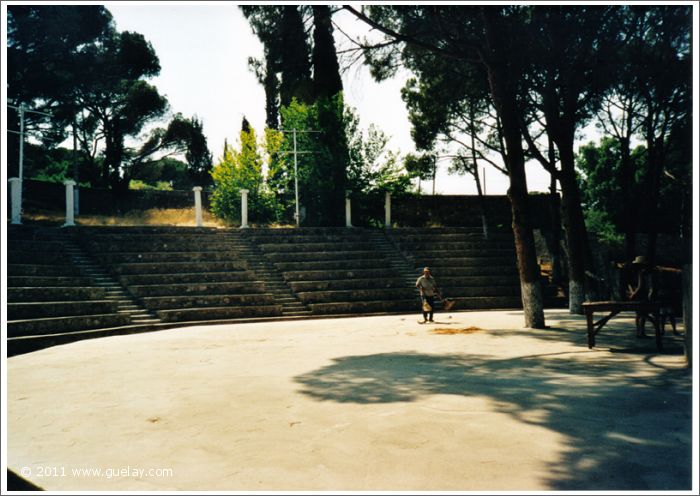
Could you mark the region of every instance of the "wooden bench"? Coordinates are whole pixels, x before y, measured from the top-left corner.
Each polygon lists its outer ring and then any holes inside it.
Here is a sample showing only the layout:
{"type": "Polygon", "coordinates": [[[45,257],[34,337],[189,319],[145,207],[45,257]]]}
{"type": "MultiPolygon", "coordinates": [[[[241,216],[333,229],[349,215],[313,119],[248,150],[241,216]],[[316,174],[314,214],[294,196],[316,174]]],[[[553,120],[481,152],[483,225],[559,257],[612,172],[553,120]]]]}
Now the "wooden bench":
{"type": "Polygon", "coordinates": [[[584,302],[583,307],[587,322],[587,329],[588,345],[589,349],[595,346],[595,337],[605,324],[612,318],[622,311],[634,311],[637,316],[647,318],[653,322],[655,332],[656,346],[658,351],[662,351],[662,344],[660,324],[660,306],[660,302],[614,301],[598,301],[594,302],[584,302]],[[594,312],[608,312],[610,313],[594,323],[594,312]]]}

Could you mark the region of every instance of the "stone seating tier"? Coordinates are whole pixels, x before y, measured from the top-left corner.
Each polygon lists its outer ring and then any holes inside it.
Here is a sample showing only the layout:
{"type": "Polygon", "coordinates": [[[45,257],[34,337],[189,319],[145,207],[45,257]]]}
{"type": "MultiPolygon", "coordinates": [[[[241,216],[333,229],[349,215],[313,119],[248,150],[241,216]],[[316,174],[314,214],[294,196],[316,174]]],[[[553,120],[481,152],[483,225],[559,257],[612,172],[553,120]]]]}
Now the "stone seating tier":
{"type": "Polygon", "coordinates": [[[163,310],[159,310],[155,313],[165,322],[187,322],[206,321],[262,317],[273,317],[282,315],[282,305],[256,305],[258,306],[232,307],[228,306],[224,307],[212,307],[186,308],[163,310]]]}
{"type": "Polygon", "coordinates": [[[240,252],[233,250],[211,252],[205,251],[169,252],[139,252],[127,251],[96,255],[96,258],[101,262],[108,265],[126,263],[149,263],[172,262],[181,262],[192,261],[196,262],[207,261],[226,261],[237,260],[241,258],[240,252]]]}
{"type": "Polygon", "coordinates": [[[420,307],[418,298],[414,298],[402,300],[359,301],[319,303],[308,304],[313,314],[318,315],[341,314],[368,313],[385,312],[414,311],[418,312],[420,307]]]}
{"type": "Polygon", "coordinates": [[[319,303],[344,302],[361,302],[387,300],[408,300],[415,297],[415,291],[411,288],[370,289],[339,290],[325,291],[317,291],[301,292],[297,293],[298,297],[306,304],[319,303]]]}
{"type": "MultiPolygon", "coordinates": [[[[464,243],[485,241],[481,232],[464,232],[432,233],[428,232],[420,233],[412,232],[400,233],[391,232],[386,235],[395,242],[405,243],[422,242],[427,242],[431,241],[438,242],[460,242],[464,243]]],[[[490,232],[488,241],[501,241],[513,240],[513,236],[512,232],[490,232]]]]}
{"type": "Polygon", "coordinates": [[[81,331],[88,329],[103,329],[107,328],[125,326],[130,324],[130,318],[127,314],[109,313],[110,314],[84,315],[75,315],[59,317],[22,319],[8,322],[7,326],[8,334],[8,338],[24,336],[33,336],[62,333],[81,331]]]}
{"type": "MultiPolygon", "coordinates": [[[[343,260],[321,261],[297,262],[275,262],[273,265],[279,270],[283,272],[296,271],[305,270],[303,271],[325,270],[334,271],[345,270],[347,271],[369,269],[380,269],[388,267],[387,261],[383,259],[371,259],[369,260],[343,260]]],[[[391,276],[397,274],[390,272],[391,276]]]]}
{"type": "Polygon", "coordinates": [[[164,235],[188,235],[192,236],[197,235],[207,235],[221,233],[220,229],[212,227],[167,226],[143,226],[78,226],[74,228],[77,232],[82,233],[88,232],[92,236],[114,234],[121,235],[121,234],[141,236],[164,235]]]}
{"type": "Polygon", "coordinates": [[[13,239],[11,244],[7,245],[8,253],[19,252],[27,252],[50,253],[62,251],[65,247],[64,243],[57,241],[38,240],[34,239],[28,240],[17,240],[13,239]]]}
{"type": "Polygon", "coordinates": [[[276,245],[306,243],[335,243],[349,241],[362,241],[366,239],[364,234],[352,231],[354,234],[345,235],[341,234],[309,234],[303,235],[293,234],[289,234],[282,236],[276,235],[244,234],[248,239],[259,245],[276,245]]]}
{"type": "Polygon", "coordinates": [[[443,251],[460,252],[472,250],[505,249],[514,250],[514,242],[512,239],[494,240],[455,241],[427,240],[424,238],[421,240],[414,240],[409,242],[401,240],[394,240],[394,244],[402,251],[443,251]]]}
{"type": "Polygon", "coordinates": [[[259,245],[260,249],[266,253],[285,253],[308,252],[332,252],[355,251],[373,251],[375,247],[373,243],[366,241],[341,240],[341,241],[330,243],[291,243],[269,244],[259,245]]]}
{"type": "Polygon", "coordinates": [[[359,279],[324,280],[302,281],[291,281],[287,283],[295,293],[314,291],[330,291],[335,290],[350,289],[407,288],[406,282],[403,278],[397,277],[385,277],[380,279],[373,278],[359,279]]]}
{"type": "Polygon", "coordinates": [[[7,257],[7,264],[22,264],[45,265],[61,265],[66,263],[66,258],[65,254],[58,252],[25,251],[24,251],[8,250],[7,257]]]}
{"type": "MultiPolygon", "coordinates": [[[[433,274],[441,285],[444,277],[466,277],[479,276],[504,275],[513,274],[518,277],[517,266],[504,266],[490,265],[485,263],[481,263],[477,265],[465,267],[434,267],[433,274]]],[[[417,265],[414,269],[416,277],[420,276],[423,265],[417,265]]]]}
{"type": "Polygon", "coordinates": [[[182,239],[177,241],[143,241],[140,237],[126,242],[121,242],[117,243],[112,241],[97,242],[85,241],[82,244],[91,252],[104,254],[126,252],[153,253],[174,252],[189,252],[193,251],[208,252],[215,252],[232,250],[232,246],[230,242],[220,241],[206,241],[182,239]]]}
{"type": "Polygon", "coordinates": [[[307,236],[311,235],[322,236],[340,236],[344,238],[355,236],[364,236],[365,232],[361,229],[349,229],[346,227],[289,227],[285,228],[257,228],[253,231],[246,232],[245,234],[252,237],[269,236],[279,237],[298,236],[307,236]]]}
{"type": "Polygon", "coordinates": [[[40,265],[28,263],[26,264],[8,264],[7,270],[8,276],[44,276],[67,277],[80,276],[80,271],[76,266],[70,265],[40,265]]]}
{"type": "Polygon", "coordinates": [[[7,300],[9,302],[46,301],[71,301],[98,300],[106,298],[104,289],[97,287],[88,287],[73,286],[63,287],[53,286],[40,287],[8,287],[7,300]]]}
{"type": "Polygon", "coordinates": [[[266,259],[272,262],[310,262],[321,261],[344,260],[354,260],[385,259],[382,255],[375,251],[328,251],[314,252],[298,251],[300,252],[269,253],[265,253],[266,259]]]}
{"type": "Polygon", "coordinates": [[[265,292],[265,284],[261,281],[212,282],[201,282],[198,277],[196,282],[175,284],[171,283],[140,285],[130,285],[129,290],[131,294],[137,297],[170,296],[205,295],[210,294],[253,294],[265,292]]]}
{"type": "Polygon", "coordinates": [[[118,278],[121,284],[127,287],[136,286],[155,286],[183,284],[193,284],[237,282],[255,281],[255,275],[248,270],[236,270],[234,271],[189,272],[178,272],[166,273],[144,274],[137,273],[133,274],[121,275],[118,278]]]}
{"type": "Polygon", "coordinates": [[[214,295],[167,296],[151,297],[144,297],[140,298],[141,303],[147,308],[151,310],[157,310],[202,307],[214,307],[233,306],[237,307],[258,305],[262,306],[274,304],[274,299],[272,294],[266,293],[260,293],[256,294],[214,295]]]}
{"type": "Polygon", "coordinates": [[[64,301],[16,302],[7,304],[7,314],[8,320],[18,320],[36,318],[104,314],[117,312],[117,303],[109,300],[101,300],[89,301],[86,300],[82,301],[64,301]]]}
{"type": "Polygon", "coordinates": [[[91,278],[79,276],[70,277],[56,276],[45,276],[39,275],[37,276],[7,276],[7,282],[8,288],[39,287],[77,287],[90,286],[92,283],[91,278]]]}
{"type": "Polygon", "coordinates": [[[428,266],[435,272],[442,270],[444,273],[453,268],[464,267],[472,267],[481,265],[500,266],[506,266],[510,265],[515,267],[516,260],[514,256],[484,256],[478,257],[442,258],[440,257],[432,258],[421,258],[415,257],[416,268],[428,266]]]}
{"type": "Polygon", "coordinates": [[[225,262],[174,262],[152,263],[128,263],[109,266],[112,273],[116,275],[143,274],[166,274],[184,272],[190,273],[197,272],[245,271],[248,267],[245,261],[227,261],[225,262]]]}
{"type": "Polygon", "coordinates": [[[512,260],[515,256],[515,250],[513,247],[507,248],[495,248],[490,246],[486,246],[482,248],[475,248],[456,250],[424,249],[412,249],[405,252],[417,259],[441,259],[464,258],[495,257],[507,257],[512,260]]]}
{"type": "Polygon", "coordinates": [[[369,268],[353,269],[317,270],[300,270],[299,264],[294,264],[297,270],[290,270],[282,272],[284,280],[291,284],[294,281],[320,281],[331,280],[362,279],[373,278],[377,279],[386,277],[391,278],[397,277],[395,272],[388,268],[369,268]]]}

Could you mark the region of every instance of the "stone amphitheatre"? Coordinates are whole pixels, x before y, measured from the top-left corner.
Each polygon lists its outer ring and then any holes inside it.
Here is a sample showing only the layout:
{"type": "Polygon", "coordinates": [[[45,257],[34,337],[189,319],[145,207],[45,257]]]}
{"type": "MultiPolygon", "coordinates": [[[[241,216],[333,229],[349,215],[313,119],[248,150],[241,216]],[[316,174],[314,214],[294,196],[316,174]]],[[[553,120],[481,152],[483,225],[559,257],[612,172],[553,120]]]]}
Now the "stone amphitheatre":
{"type": "Polygon", "coordinates": [[[524,329],[512,232],[494,228],[486,241],[477,225],[456,227],[220,229],[199,227],[56,227],[30,224],[7,226],[8,476],[16,488],[37,486],[49,490],[306,490],[682,490],[691,487],[691,379],[684,365],[682,339],[666,332],[664,353],[657,352],[651,340],[635,340],[633,315],[616,319],[602,333],[594,350],[586,347],[585,318],[569,314],[554,288],[546,289],[547,330],[524,329]],[[449,313],[437,309],[435,324],[420,326],[415,279],[424,265],[431,266],[443,289],[457,303],[449,313]]]}

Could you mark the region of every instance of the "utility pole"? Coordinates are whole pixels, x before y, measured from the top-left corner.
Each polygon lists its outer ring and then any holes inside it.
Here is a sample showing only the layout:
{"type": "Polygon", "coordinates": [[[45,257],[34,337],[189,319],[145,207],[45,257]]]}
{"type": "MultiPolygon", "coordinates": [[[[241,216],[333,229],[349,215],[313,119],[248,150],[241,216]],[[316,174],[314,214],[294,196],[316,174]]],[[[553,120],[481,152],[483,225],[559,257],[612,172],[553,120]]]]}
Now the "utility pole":
{"type": "Polygon", "coordinates": [[[20,131],[8,130],[8,132],[19,134],[19,161],[18,166],[19,188],[19,201],[20,209],[21,211],[22,200],[23,168],[24,146],[25,124],[25,113],[28,112],[51,117],[51,114],[27,109],[24,103],[20,103],[19,106],[7,105],[9,107],[18,110],[20,119],[20,131]]]}
{"type": "MultiPolygon", "coordinates": [[[[291,132],[293,137],[293,150],[292,152],[294,156],[294,168],[295,190],[295,215],[296,227],[300,227],[300,211],[299,200],[298,177],[298,161],[297,156],[298,154],[317,153],[319,152],[306,150],[301,152],[297,148],[297,133],[320,133],[323,131],[311,130],[298,130],[294,128],[290,130],[281,129],[278,131],[285,133],[291,132]]],[[[278,152],[282,154],[291,152],[278,152]]]]}

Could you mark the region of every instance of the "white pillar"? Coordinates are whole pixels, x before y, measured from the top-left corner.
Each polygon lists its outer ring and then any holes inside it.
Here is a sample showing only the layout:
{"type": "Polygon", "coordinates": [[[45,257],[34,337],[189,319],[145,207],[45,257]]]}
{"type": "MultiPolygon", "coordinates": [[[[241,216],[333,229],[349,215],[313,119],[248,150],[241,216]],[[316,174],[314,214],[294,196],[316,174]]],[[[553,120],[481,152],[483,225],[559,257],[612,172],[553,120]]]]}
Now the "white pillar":
{"type": "Polygon", "coordinates": [[[245,189],[240,189],[241,197],[241,228],[248,228],[248,196],[249,190],[245,189]]]}
{"type": "Polygon", "coordinates": [[[391,193],[386,191],[385,196],[385,228],[391,228],[392,224],[391,223],[391,193]]]}
{"type": "Polygon", "coordinates": [[[66,219],[63,227],[75,226],[74,217],[74,186],[76,182],[72,180],[65,180],[64,183],[66,188],[65,192],[66,206],[66,219]]]}
{"type": "Polygon", "coordinates": [[[21,224],[21,179],[17,177],[13,177],[8,180],[10,182],[11,204],[11,224],[21,224]]]}
{"type": "Polygon", "coordinates": [[[201,196],[202,186],[197,186],[192,188],[194,192],[195,210],[195,221],[197,227],[203,227],[202,212],[202,207],[201,196]]]}
{"type": "Polygon", "coordinates": [[[346,222],[346,227],[352,227],[351,216],[351,202],[350,195],[351,191],[350,190],[346,190],[345,204],[346,222]]]}

